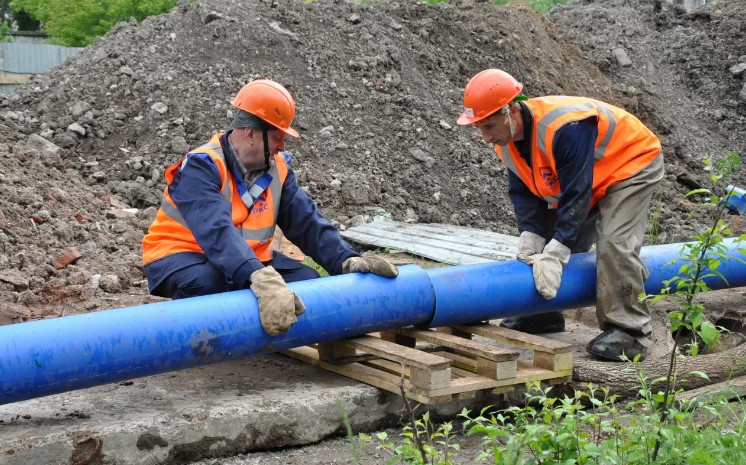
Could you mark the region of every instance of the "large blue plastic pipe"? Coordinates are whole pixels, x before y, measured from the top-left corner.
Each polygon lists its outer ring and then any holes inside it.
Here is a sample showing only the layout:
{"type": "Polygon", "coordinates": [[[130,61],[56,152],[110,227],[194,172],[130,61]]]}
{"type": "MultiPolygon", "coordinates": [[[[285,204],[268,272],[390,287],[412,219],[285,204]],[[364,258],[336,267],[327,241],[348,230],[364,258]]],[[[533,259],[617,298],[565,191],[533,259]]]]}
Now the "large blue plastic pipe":
{"type": "MultiPolygon", "coordinates": [[[[434,317],[427,325],[433,327],[515,316],[537,314],[591,305],[595,304],[596,269],[594,252],[572,255],[569,263],[563,272],[561,286],[556,297],[551,300],[545,300],[535,291],[531,267],[517,260],[504,262],[431,269],[427,271],[435,290],[437,306],[434,317]]],[[[663,282],[679,274],[679,269],[683,263],[680,259],[683,243],[644,247],[640,256],[650,272],[650,276],[646,282],[645,289],[647,294],[656,294],[661,291],[663,282]]],[[[711,289],[746,286],[746,256],[739,251],[737,243],[731,238],[723,242],[728,249],[728,260],[723,260],[718,270],[728,281],[712,276],[704,280],[711,289]]]]}
{"type": "Polygon", "coordinates": [[[288,332],[276,337],[267,336],[260,325],[257,301],[252,292],[248,290],[42,320],[0,327],[0,404],[8,403],[88,387],[309,344],[348,337],[395,327],[424,324],[431,318],[435,304],[432,288],[425,272],[417,266],[401,267],[398,279],[387,279],[365,274],[354,274],[291,284],[292,289],[300,296],[307,307],[306,312],[288,332]]]}
{"type": "MultiPolygon", "coordinates": [[[[290,284],[305,303],[307,311],[287,333],[272,338],[261,329],[256,299],[248,290],[24,323],[0,327],[0,404],[13,402],[236,358],[410,325],[438,326],[573,308],[593,304],[595,289],[595,256],[591,253],[574,255],[563,273],[562,286],[556,299],[547,302],[535,292],[530,267],[516,261],[423,270],[415,266],[400,267],[400,277],[392,279],[362,274],[348,275],[290,284]]],[[[659,292],[662,281],[676,275],[679,265],[665,265],[679,257],[680,244],[643,248],[643,258],[651,273],[647,288],[648,293],[659,292]]],[[[709,280],[712,289],[746,285],[746,266],[737,260],[727,260],[719,270],[729,281],[709,280]]],[[[733,243],[728,243],[731,257],[745,259],[733,243]]]]}

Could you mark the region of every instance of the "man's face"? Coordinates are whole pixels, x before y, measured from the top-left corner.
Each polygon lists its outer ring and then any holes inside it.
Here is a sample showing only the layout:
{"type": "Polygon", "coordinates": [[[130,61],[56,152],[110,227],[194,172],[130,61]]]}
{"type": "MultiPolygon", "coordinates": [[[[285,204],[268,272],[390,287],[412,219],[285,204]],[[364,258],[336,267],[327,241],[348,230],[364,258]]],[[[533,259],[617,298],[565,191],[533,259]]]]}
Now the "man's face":
{"type": "MultiPolygon", "coordinates": [[[[246,146],[248,148],[238,156],[248,171],[253,171],[265,168],[264,151],[264,144],[262,130],[249,128],[239,130],[244,131],[244,136],[247,142],[246,146]]],[[[267,131],[270,154],[274,154],[285,149],[285,133],[276,129],[272,129],[267,131]]],[[[272,158],[269,162],[272,163],[272,158]]]]}
{"type": "Polygon", "coordinates": [[[490,144],[501,146],[505,145],[513,140],[513,136],[511,134],[510,125],[508,121],[508,117],[500,111],[498,111],[492,115],[474,124],[481,132],[484,141],[490,144]]]}

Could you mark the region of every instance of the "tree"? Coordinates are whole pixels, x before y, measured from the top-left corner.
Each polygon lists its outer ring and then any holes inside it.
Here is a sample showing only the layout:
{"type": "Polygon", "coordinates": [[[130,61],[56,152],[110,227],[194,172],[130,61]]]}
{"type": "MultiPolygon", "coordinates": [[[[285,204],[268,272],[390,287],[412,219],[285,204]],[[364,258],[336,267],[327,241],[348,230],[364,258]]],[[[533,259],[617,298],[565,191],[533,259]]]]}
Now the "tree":
{"type": "Polygon", "coordinates": [[[42,22],[44,31],[55,41],[65,46],[84,46],[89,44],[97,37],[106,33],[118,22],[128,20],[132,17],[139,21],[149,16],[169,11],[176,4],[176,0],[11,0],[10,5],[13,11],[25,12],[37,20],[42,22]]]}

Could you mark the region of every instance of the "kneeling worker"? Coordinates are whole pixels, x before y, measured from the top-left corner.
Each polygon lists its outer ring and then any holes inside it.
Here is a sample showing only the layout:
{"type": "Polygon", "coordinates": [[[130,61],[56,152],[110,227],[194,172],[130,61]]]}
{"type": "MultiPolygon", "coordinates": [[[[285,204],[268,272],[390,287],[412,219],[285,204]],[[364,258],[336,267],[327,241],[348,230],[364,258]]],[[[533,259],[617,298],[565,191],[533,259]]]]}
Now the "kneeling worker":
{"type": "Polygon", "coordinates": [[[287,331],[306,308],[285,283],[320,277],[316,271],[270,248],[276,226],[280,227],[287,238],[332,275],[353,272],[368,272],[387,277],[398,276],[397,268],[381,258],[358,256],[329,222],[322,217],[315,204],[298,185],[294,172],[290,167],[290,157],[284,150],[286,135],[300,136],[291,126],[296,111],[294,101],[287,89],[275,81],[262,79],[246,84],[231,103],[238,109],[230,130],[215,135],[204,145],[188,153],[164,172],[167,183],[160,208],[142,243],[144,269],[151,294],[176,299],[251,288],[258,299],[261,323],[267,333],[273,335],[287,331]]]}

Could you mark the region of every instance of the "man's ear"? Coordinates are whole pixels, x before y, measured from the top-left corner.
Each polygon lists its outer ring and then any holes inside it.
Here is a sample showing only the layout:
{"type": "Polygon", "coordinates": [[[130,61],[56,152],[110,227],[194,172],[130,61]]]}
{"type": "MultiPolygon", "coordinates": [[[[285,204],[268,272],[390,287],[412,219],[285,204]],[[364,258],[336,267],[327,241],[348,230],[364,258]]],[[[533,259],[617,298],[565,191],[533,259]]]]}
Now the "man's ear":
{"type": "Polygon", "coordinates": [[[245,135],[246,139],[249,144],[253,144],[254,142],[255,129],[253,128],[245,128],[245,135]]]}

